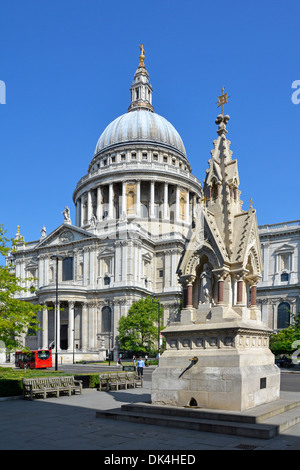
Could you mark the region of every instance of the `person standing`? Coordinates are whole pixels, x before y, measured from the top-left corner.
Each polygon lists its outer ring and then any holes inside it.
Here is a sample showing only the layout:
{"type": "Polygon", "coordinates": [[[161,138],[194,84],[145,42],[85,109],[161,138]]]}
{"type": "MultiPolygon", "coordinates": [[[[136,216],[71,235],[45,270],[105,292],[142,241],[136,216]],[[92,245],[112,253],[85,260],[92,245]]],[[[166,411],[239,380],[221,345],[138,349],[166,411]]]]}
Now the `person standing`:
{"type": "Polygon", "coordinates": [[[138,361],[137,362],[137,367],[138,377],[142,377],[143,375],[143,370],[145,366],[145,363],[141,356],[140,356],[138,361]]]}

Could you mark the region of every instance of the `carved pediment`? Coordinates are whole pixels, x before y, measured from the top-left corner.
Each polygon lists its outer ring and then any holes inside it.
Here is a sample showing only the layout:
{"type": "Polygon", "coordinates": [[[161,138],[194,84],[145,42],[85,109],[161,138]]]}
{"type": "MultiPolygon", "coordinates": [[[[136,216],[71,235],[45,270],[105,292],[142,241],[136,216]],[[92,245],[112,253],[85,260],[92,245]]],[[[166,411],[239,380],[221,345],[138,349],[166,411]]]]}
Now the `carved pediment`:
{"type": "Polygon", "coordinates": [[[285,244],[283,245],[276,250],[275,251],[276,254],[287,253],[289,253],[294,252],[295,248],[295,247],[289,244],[285,244]]]}
{"type": "Polygon", "coordinates": [[[69,224],[63,224],[56,229],[47,236],[42,239],[37,245],[36,248],[45,248],[50,247],[56,245],[65,245],[69,243],[75,242],[91,238],[94,238],[94,235],[78,227],[73,226],[69,224]]]}

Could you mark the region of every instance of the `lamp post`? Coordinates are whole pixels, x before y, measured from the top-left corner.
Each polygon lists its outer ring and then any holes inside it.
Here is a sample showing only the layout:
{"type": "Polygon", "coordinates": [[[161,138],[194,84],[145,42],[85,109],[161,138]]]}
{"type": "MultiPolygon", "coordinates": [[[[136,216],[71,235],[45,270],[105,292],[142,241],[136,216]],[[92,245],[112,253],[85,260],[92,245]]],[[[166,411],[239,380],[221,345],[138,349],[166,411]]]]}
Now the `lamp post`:
{"type": "Polygon", "coordinates": [[[73,315],[73,364],[75,364],[75,306],[74,304],[73,315]]]}
{"type": "Polygon", "coordinates": [[[59,370],[58,369],[58,346],[57,342],[58,338],[58,261],[63,259],[63,256],[55,254],[50,256],[50,259],[56,260],[56,296],[55,317],[55,371],[59,370]]]}
{"type": "Polygon", "coordinates": [[[160,347],[160,302],[159,300],[155,300],[153,296],[152,298],[152,302],[157,304],[158,310],[158,353],[159,355],[160,347]]]}

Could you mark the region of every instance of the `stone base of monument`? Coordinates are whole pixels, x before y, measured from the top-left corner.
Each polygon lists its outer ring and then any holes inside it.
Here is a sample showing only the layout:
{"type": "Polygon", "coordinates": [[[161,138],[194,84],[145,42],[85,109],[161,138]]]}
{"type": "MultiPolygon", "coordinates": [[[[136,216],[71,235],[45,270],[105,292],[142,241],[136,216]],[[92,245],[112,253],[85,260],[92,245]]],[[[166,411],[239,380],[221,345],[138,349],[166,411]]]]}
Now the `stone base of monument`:
{"type": "Polygon", "coordinates": [[[242,411],[262,404],[271,402],[279,398],[280,384],[280,372],[274,361],[274,356],[268,347],[270,330],[258,326],[257,321],[253,322],[233,321],[210,324],[191,324],[170,326],[164,332],[167,348],[160,358],[159,366],[152,375],[152,403],[157,405],[184,406],[196,406],[213,409],[218,409],[234,411],[242,411]]]}
{"type": "Polygon", "coordinates": [[[274,402],[267,404],[255,407],[243,412],[238,412],[219,410],[209,410],[204,408],[194,407],[162,406],[146,403],[135,403],[124,405],[117,409],[101,411],[96,411],[96,418],[102,418],[133,422],[141,424],[156,425],[171,427],[177,429],[188,429],[196,431],[220,433],[240,436],[244,436],[261,439],[270,439],[283,432],[300,422],[300,405],[299,394],[288,392],[282,392],[280,398],[274,402]]]}

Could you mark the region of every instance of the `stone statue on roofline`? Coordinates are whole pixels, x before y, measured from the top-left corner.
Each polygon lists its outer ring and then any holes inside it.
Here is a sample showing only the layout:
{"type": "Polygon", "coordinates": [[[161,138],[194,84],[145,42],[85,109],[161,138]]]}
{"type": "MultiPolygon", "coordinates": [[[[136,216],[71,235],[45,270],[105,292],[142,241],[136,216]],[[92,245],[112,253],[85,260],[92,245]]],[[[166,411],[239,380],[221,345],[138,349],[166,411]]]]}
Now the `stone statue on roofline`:
{"type": "Polygon", "coordinates": [[[71,224],[70,213],[69,207],[67,206],[65,206],[65,208],[63,212],[62,212],[64,216],[64,223],[66,223],[71,224]]]}

